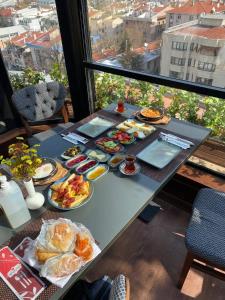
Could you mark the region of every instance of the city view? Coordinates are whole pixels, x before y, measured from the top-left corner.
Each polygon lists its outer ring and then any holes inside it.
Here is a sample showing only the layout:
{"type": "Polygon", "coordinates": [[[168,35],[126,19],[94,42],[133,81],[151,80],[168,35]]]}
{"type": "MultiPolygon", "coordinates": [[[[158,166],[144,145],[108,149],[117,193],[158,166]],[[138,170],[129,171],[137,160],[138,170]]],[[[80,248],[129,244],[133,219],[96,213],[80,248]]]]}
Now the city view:
{"type": "MultiPolygon", "coordinates": [[[[101,64],[143,72],[215,87],[225,88],[225,5],[222,0],[170,0],[153,1],[141,0],[88,0],[88,14],[89,28],[92,51],[92,60],[101,64]]],[[[67,89],[68,108],[72,117],[74,115],[71,101],[56,7],[55,0],[0,0],[0,45],[3,58],[13,89],[17,90],[41,82],[57,81],[63,84],[67,89]]],[[[163,106],[174,117],[196,123],[212,129],[212,135],[225,141],[225,108],[223,99],[212,97],[208,97],[178,89],[172,89],[111,74],[95,71],[94,75],[96,96],[93,100],[95,109],[100,109],[119,99],[140,106],[146,106],[150,105],[163,106]]]]}

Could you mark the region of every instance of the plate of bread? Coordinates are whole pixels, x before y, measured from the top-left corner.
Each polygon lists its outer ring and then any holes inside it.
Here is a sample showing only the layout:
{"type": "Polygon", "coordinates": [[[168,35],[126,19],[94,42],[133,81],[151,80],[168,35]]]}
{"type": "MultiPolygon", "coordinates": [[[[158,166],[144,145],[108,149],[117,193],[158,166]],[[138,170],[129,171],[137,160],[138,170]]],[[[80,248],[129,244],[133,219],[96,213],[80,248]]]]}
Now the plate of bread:
{"type": "Polygon", "coordinates": [[[48,193],[48,200],[50,204],[57,208],[61,210],[68,210],[75,209],[87,203],[91,198],[93,194],[93,184],[90,182],[84,179],[83,175],[72,174],[68,177],[60,179],[50,186],[48,193]]]}
{"type": "Polygon", "coordinates": [[[44,220],[40,233],[37,238],[29,248],[25,252],[25,256],[23,260],[33,267],[40,271],[40,276],[46,278],[51,282],[62,288],[72,275],[80,270],[80,268],[97,256],[101,252],[89,230],[83,224],[74,223],[68,219],[60,218],[57,220],[44,220]]]}

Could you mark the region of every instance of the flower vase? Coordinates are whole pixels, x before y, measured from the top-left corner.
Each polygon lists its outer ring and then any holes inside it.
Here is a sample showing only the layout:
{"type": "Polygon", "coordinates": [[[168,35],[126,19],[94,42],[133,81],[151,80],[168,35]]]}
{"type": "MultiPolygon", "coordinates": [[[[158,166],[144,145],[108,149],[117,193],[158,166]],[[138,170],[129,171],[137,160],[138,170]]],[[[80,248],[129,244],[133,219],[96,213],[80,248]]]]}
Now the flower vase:
{"type": "Polygon", "coordinates": [[[34,184],[32,179],[28,180],[30,181],[23,181],[24,183],[24,185],[27,191],[28,195],[26,198],[27,207],[31,210],[39,209],[39,208],[43,206],[45,200],[44,196],[40,193],[35,191],[34,184]]]}

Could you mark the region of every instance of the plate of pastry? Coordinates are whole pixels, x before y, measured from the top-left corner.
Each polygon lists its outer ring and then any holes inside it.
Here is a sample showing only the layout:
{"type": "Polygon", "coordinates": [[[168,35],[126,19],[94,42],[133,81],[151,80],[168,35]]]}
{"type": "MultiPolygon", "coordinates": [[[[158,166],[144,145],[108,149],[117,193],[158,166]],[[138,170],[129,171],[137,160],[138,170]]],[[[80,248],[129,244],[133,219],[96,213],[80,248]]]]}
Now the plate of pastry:
{"type": "Polygon", "coordinates": [[[84,179],[83,175],[72,174],[69,177],[60,179],[50,186],[48,193],[48,200],[51,205],[61,210],[69,210],[78,208],[87,203],[91,198],[93,194],[93,187],[92,183],[84,179]]]}
{"type": "Polygon", "coordinates": [[[44,220],[38,237],[31,243],[24,253],[23,260],[40,272],[40,276],[46,278],[54,284],[62,288],[68,281],[72,275],[80,270],[80,268],[93,259],[101,252],[89,230],[83,225],[78,223],[74,223],[68,219],[60,218],[58,219],[44,220]]]}
{"type": "Polygon", "coordinates": [[[136,137],[140,139],[143,139],[148,136],[156,130],[157,129],[153,126],[145,123],[135,121],[134,119],[128,119],[123,122],[117,125],[116,128],[120,130],[134,135],[134,137],[136,137]]]}

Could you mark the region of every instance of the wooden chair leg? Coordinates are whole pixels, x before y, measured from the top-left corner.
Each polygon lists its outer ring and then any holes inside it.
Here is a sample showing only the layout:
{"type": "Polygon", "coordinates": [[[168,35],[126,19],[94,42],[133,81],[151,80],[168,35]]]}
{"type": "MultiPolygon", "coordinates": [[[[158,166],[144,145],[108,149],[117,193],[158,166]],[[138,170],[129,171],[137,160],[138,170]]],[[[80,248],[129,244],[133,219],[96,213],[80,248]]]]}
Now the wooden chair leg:
{"type": "Polygon", "coordinates": [[[67,110],[64,104],[61,110],[62,115],[64,120],[64,123],[67,123],[69,120],[69,118],[67,110]]]}
{"type": "Polygon", "coordinates": [[[182,289],[184,282],[191,266],[194,259],[193,255],[189,252],[188,252],[186,256],[186,257],[182,270],[179,281],[177,285],[178,289],[182,289]]]}

